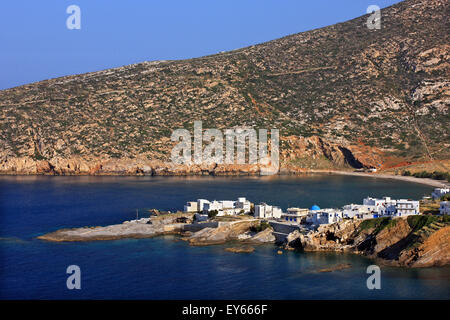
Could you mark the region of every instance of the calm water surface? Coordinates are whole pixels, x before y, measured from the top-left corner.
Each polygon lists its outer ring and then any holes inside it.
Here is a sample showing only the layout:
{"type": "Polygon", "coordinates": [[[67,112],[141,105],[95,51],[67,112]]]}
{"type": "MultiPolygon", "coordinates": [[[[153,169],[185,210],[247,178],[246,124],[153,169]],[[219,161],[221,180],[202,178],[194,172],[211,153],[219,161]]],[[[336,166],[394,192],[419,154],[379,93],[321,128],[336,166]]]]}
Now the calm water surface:
{"type": "Polygon", "coordinates": [[[317,203],[320,207],[339,207],[348,203],[360,203],[365,196],[388,196],[417,199],[432,191],[431,187],[399,181],[346,176],[310,175],[301,177],[251,177],[247,178],[215,177],[180,178],[176,177],[0,177],[0,299],[408,299],[450,299],[450,268],[431,268],[416,270],[397,268],[382,268],[382,290],[367,290],[365,268],[373,262],[362,256],[327,253],[288,253],[277,255],[277,248],[271,245],[258,246],[253,254],[235,254],[224,251],[225,246],[191,247],[176,237],[170,236],[148,239],[77,243],[52,243],[35,240],[36,236],[61,228],[119,223],[135,217],[137,207],[143,214],[146,207],[170,210],[181,209],[184,202],[198,198],[235,200],[238,196],[245,196],[253,202],[263,201],[285,208],[290,206],[307,207],[317,203]],[[68,290],[66,286],[66,267],[73,264],[80,266],[82,275],[82,290],[68,290]],[[352,263],[352,269],[320,274],[317,270],[338,263],[352,263]]]}

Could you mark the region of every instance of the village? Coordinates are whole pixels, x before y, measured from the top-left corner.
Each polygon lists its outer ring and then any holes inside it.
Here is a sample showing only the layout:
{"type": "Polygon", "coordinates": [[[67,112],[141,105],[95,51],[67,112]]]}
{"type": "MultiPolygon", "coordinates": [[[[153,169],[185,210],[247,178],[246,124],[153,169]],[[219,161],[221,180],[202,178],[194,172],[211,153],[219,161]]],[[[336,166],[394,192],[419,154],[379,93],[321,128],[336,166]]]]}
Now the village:
{"type": "Polygon", "coordinates": [[[234,253],[252,253],[255,249],[252,245],[273,244],[278,246],[277,254],[283,254],[283,250],[354,252],[372,257],[387,248],[396,249],[396,243],[401,243],[403,247],[394,258],[383,258],[386,263],[391,263],[401,266],[409,266],[413,265],[428,266],[447,264],[448,254],[433,254],[444,250],[450,223],[448,216],[450,212],[450,188],[436,188],[430,196],[426,196],[420,200],[366,197],[360,204],[348,204],[340,208],[329,208],[321,209],[316,203],[309,208],[288,207],[285,213],[280,207],[264,203],[254,204],[245,197],[240,197],[235,200],[211,200],[202,199],[187,202],[183,209],[174,212],[151,209],[149,217],[139,217],[138,212],[135,219],[112,225],[69,229],[65,228],[39,236],[38,239],[49,241],[79,241],[114,240],[132,238],[147,238],[166,235],[178,235],[192,246],[204,246],[222,244],[233,245],[223,250],[234,253]],[[408,259],[417,246],[423,248],[418,259],[408,259]],[[430,254],[434,257],[429,259],[430,254]]]}
{"type": "MultiPolygon", "coordinates": [[[[280,207],[268,204],[263,202],[255,205],[244,197],[240,197],[236,200],[215,200],[211,201],[204,199],[187,202],[183,211],[187,213],[194,213],[194,222],[197,223],[208,221],[216,217],[229,216],[253,216],[254,218],[292,225],[298,225],[310,229],[317,229],[318,226],[336,223],[346,219],[361,219],[363,220],[384,217],[396,218],[422,214],[420,212],[420,201],[408,199],[393,199],[390,197],[379,198],[367,197],[362,200],[362,204],[349,204],[345,205],[341,208],[328,208],[322,209],[316,203],[309,208],[288,207],[285,213],[280,207]]],[[[450,194],[450,188],[435,188],[430,197],[426,196],[423,200],[434,199],[432,200],[440,199],[444,196],[450,194]]],[[[450,214],[450,201],[440,201],[439,214],[444,215],[450,214]]]]}

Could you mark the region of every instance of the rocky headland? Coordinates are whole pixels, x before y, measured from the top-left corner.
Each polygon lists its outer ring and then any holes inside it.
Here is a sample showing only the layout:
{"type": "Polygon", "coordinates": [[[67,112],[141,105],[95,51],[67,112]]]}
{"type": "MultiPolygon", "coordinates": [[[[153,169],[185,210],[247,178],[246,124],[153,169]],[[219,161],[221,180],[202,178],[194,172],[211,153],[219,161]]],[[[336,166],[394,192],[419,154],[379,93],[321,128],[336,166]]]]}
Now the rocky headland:
{"type": "Polygon", "coordinates": [[[282,242],[277,243],[271,227],[262,228],[261,220],[245,216],[229,221],[212,221],[193,223],[193,214],[181,213],[171,214],[153,215],[149,218],[129,221],[119,224],[101,227],[86,227],[70,229],[62,229],[38,237],[38,239],[57,242],[74,241],[112,240],[128,238],[148,238],[168,234],[175,234],[180,235],[182,240],[193,246],[201,246],[234,243],[234,247],[226,248],[231,252],[253,252],[252,246],[267,243],[276,244],[286,250],[342,252],[360,254],[371,258],[384,265],[407,267],[426,267],[450,265],[450,221],[447,216],[430,216],[426,215],[410,216],[406,218],[381,218],[365,220],[346,220],[328,225],[322,225],[315,229],[309,230],[305,229],[292,231],[282,242]]]}
{"type": "Polygon", "coordinates": [[[406,267],[421,267],[444,266],[450,264],[450,221],[447,217],[443,217],[419,215],[393,219],[381,218],[366,220],[346,220],[334,224],[321,226],[316,230],[305,234],[295,231],[289,234],[283,245],[285,249],[295,249],[305,251],[324,251],[345,252],[365,255],[381,264],[406,267]]]}
{"type": "Polygon", "coordinates": [[[38,239],[56,242],[73,241],[86,241],[109,240],[115,240],[129,238],[150,238],[156,236],[167,234],[180,234],[183,230],[184,223],[178,222],[187,219],[192,219],[193,214],[168,214],[168,215],[149,217],[151,218],[143,218],[136,220],[125,221],[120,224],[106,226],[86,227],[67,229],[60,229],[56,231],[42,235],[37,237],[38,239]]]}
{"type": "Polygon", "coordinates": [[[246,219],[231,221],[216,221],[201,223],[192,223],[193,214],[185,213],[177,213],[173,214],[164,214],[136,220],[126,221],[120,224],[106,226],[86,227],[67,229],[62,229],[36,237],[41,240],[60,242],[111,240],[130,238],[150,238],[156,236],[171,234],[181,235],[183,240],[187,241],[190,245],[195,246],[222,244],[232,241],[237,241],[249,244],[275,243],[275,239],[270,228],[258,232],[253,230],[260,225],[260,221],[251,217],[246,219]]]}

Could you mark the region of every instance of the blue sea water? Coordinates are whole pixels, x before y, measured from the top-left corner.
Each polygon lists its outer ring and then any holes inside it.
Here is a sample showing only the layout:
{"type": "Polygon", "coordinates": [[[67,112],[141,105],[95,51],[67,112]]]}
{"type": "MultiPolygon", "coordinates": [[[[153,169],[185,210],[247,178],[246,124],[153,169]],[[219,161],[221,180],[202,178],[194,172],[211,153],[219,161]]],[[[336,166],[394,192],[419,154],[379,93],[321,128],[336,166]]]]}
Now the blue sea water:
{"type": "Polygon", "coordinates": [[[225,251],[226,245],[203,247],[191,247],[174,235],[147,239],[70,243],[53,243],[37,240],[36,236],[62,228],[113,224],[135,218],[137,208],[144,217],[146,207],[170,210],[181,209],[184,202],[198,198],[215,199],[233,199],[244,195],[253,202],[263,201],[286,208],[290,206],[309,207],[314,204],[324,207],[339,207],[348,203],[360,203],[365,196],[388,196],[417,199],[431,192],[431,187],[399,181],[346,176],[310,175],[299,177],[84,177],[0,176],[0,299],[450,299],[450,268],[411,269],[381,267],[381,290],[368,290],[366,268],[374,262],[358,255],[327,253],[309,253],[287,252],[279,256],[274,245],[257,246],[253,254],[236,254],[225,251]],[[81,290],[68,290],[66,286],[66,267],[77,264],[81,270],[81,290]],[[350,263],[353,268],[322,274],[316,270],[339,263],[350,263]]]}

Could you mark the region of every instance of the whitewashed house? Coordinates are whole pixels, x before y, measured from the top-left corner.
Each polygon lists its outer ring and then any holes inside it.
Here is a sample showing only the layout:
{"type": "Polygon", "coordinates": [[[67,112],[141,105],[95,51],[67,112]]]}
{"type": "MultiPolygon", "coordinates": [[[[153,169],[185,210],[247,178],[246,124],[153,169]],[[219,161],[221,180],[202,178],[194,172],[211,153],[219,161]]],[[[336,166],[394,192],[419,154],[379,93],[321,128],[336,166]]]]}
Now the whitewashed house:
{"type": "Polygon", "coordinates": [[[378,211],[376,206],[371,205],[349,204],[350,205],[346,205],[341,209],[343,209],[342,213],[344,218],[357,219],[361,219],[371,217],[369,218],[374,218],[378,217],[378,211]]]}
{"type": "Polygon", "coordinates": [[[379,217],[381,215],[387,215],[392,214],[393,210],[395,212],[396,200],[394,200],[389,197],[384,197],[381,199],[369,197],[368,197],[364,199],[363,200],[363,205],[371,206],[374,207],[374,211],[378,213],[379,217]]]}
{"type": "Polygon", "coordinates": [[[203,210],[204,212],[204,205],[208,203],[208,204],[211,203],[207,200],[203,199],[198,199],[197,202],[197,207],[198,211],[202,212],[203,210]]]}
{"type": "Polygon", "coordinates": [[[446,215],[450,214],[450,201],[443,201],[441,202],[440,203],[440,214],[442,215],[446,215]]]}
{"type": "Polygon", "coordinates": [[[281,218],[282,220],[295,223],[300,223],[303,219],[307,217],[309,210],[305,208],[288,208],[286,213],[282,213],[281,218]]]}
{"type": "Polygon", "coordinates": [[[238,201],[235,202],[235,208],[238,209],[239,213],[247,214],[251,212],[251,202],[249,201],[244,197],[240,197],[239,196],[238,201]]]}
{"type": "Polygon", "coordinates": [[[419,201],[401,199],[396,201],[396,210],[394,214],[392,215],[397,216],[401,216],[416,215],[420,213],[419,208],[419,201]]]}
{"type": "Polygon", "coordinates": [[[187,202],[186,206],[185,204],[184,207],[184,212],[196,212],[200,211],[198,209],[198,203],[194,201],[195,202],[187,202]]]}
{"type": "Polygon", "coordinates": [[[223,213],[223,203],[219,201],[214,200],[210,202],[204,204],[203,209],[203,213],[206,214],[207,214],[212,211],[218,211],[218,215],[221,213],[223,213]]]}
{"type": "Polygon", "coordinates": [[[402,199],[396,200],[389,197],[384,197],[380,199],[368,197],[363,200],[363,205],[372,206],[377,214],[374,213],[373,217],[384,216],[405,216],[415,214],[419,214],[419,201],[402,199]]]}
{"type": "Polygon", "coordinates": [[[203,199],[197,199],[197,211],[207,215],[210,211],[216,211],[218,212],[217,216],[230,215],[247,214],[251,212],[251,202],[244,197],[239,197],[237,201],[227,200],[222,200],[218,201],[216,200],[210,201],[203,199]]]}
{"type": "Polygon", "coordinates": [[[342,211],[333,209],[321,209],[320,211],[314,212],[312,222],[315,225],[330,224],[338,222],[342,220],[343,216],[343,215],[342,211]]]}
{"type": "Polygon", "coordinates": [[[259,218],[266,218],[270,219],[272,218],[277,219],[281,218],[282,212],[282,210],[278,207],[265,204],[267,203],[262,203],[260,204],[255,206],[255,210],[254,217],[259,218]]]}
{"type": "Polygon", "coordinates": [[[443,196],[449,193],[450,193],[450,188],[435,188],[431,195],[433,199],[439,199],[443,196]]]}
{"type": "Polygon", "coordinates": [[[397,209],[397,204],[396,200],[394,200],[389,203],[387,203],[378,208],[378,216],[388,216],[395,215],[397,209]]]}

